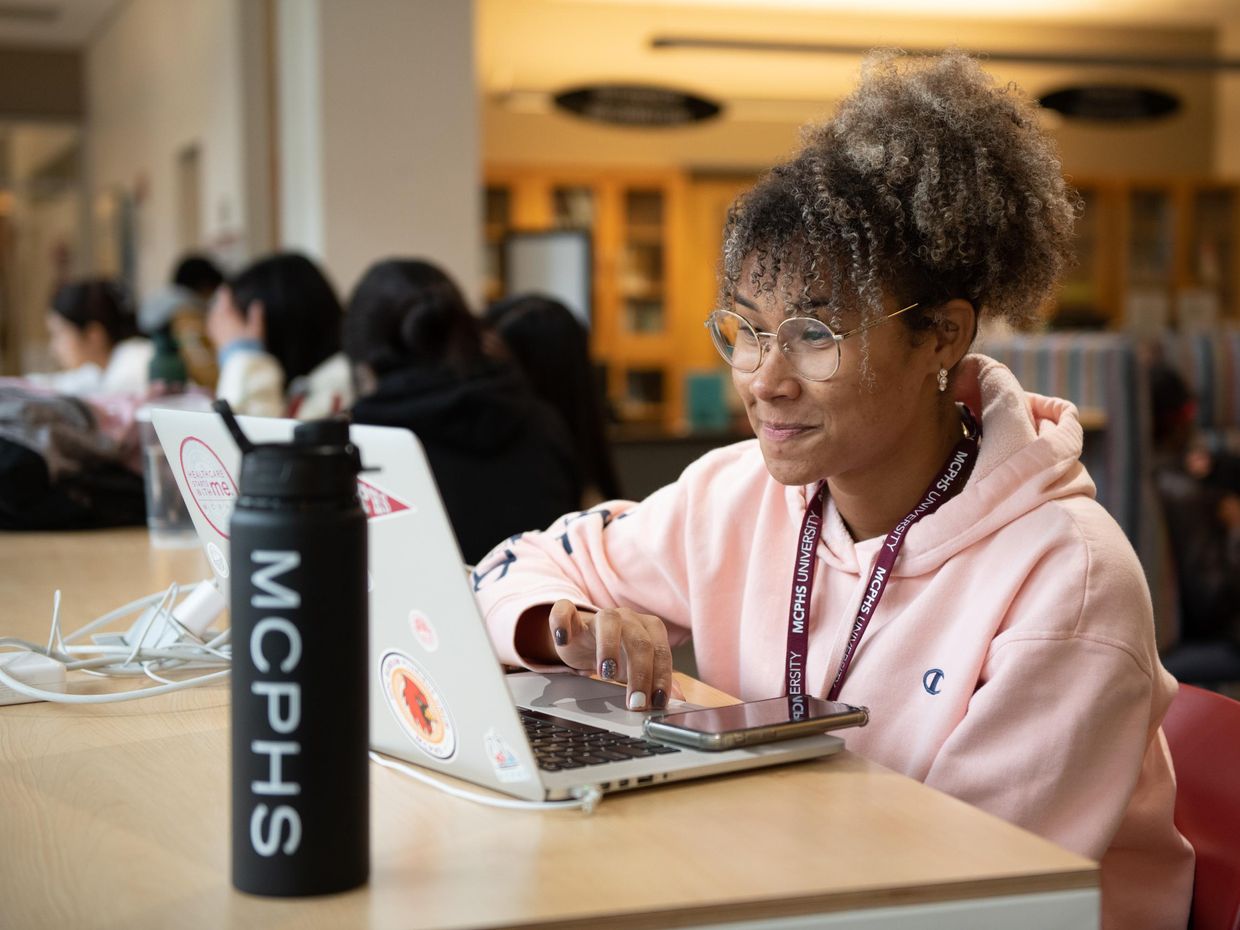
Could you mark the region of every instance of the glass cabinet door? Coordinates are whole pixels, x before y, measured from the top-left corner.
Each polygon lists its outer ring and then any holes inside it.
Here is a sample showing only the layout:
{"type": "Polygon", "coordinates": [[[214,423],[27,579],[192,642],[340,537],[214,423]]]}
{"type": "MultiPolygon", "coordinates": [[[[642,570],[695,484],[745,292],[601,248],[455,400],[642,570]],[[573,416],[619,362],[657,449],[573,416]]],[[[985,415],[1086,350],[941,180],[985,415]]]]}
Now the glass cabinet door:
{"type": "Polygon", "coordinates": [[[657,422],[661,417],[661,408],[666,399],[665,392],[665,371],[661,368],[629,368],[625,373],[625,390],[623,404],[626,419],[632,422],[657,422]]]}
{"type": "Polygon", "coordinates": [[[1147,189],[1131,191],[1129,195],[1130,231],[1128,246],[1129,283],[1135,287],[1169,289],[1172,283],[1174,218],[1172,198],[1169,191],[1147,189]]]}
{"type": "Polygon", "coordinates": [[[1132,188],[1127,195],[1128,232],[1125,247],[1126,268],[1125,319],[1128,326],[1143,332],[1152,332],[1167,327],[1171,321],[1171,304],[1175,282],[1175,206],[1172,191],[1161,188],[1132,188]]]}
{"type": "Polygon", "coordinates": [[[511,223],[511,193],[507,187],[491,185],[484,189],[484,230],[485,246],[484,269],[484,290],[487,303],[493,302],[503,296],[504,269],[503,264],[503,238],[511,223]]]}
{"type": "Polygon", "coordinates": [[[619,285],[622,302],[621,325],[628,333],[662,333],[665,327],[664,197],[662,191],[631,189],[623,194],[623,246],[619,285]]]}
{"type": "Polygon", "coordinates": [[[595,194],[593,188],[582,186],[558,186],[553,189],[553,221],[556,228],[593,230],[596,209],[595,194]]]}
{"type": "Polygon", "coordinates": [[[1238,214],[1237,190],[1229,188],[1199,189],[1193,193],[1188,234],[1187,275],[1188,286],[1180,301],[1181,321],[1210,326],[1221,315],[1234,315],[1236,311],[1236,271],[1235,258],[1236,242],[1235,231],[1238,214]]]}
{"type": "Polygon", "coordinates": [[[1113,311],[1107,304],[1107,296],[1104,292],[1103,281],[1105,263],[1102,251],[1106,246],[1102,230],[1103,197],[1099,191],[1092,189],[1077,189],[1083,205],[1083,210],[1076,223],[1074,240],[1075,262],[1065,275],[1062,283],[1055,315],[1057,326],[1091,326],[1103,324],[1113,311]]]}

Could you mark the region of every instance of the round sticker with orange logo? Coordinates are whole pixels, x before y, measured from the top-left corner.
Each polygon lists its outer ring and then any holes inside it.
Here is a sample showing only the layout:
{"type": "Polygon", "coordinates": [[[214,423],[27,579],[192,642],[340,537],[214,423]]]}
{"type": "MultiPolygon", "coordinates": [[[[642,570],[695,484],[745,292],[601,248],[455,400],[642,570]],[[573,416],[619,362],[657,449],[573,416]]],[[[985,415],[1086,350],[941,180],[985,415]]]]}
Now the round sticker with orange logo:
{"type": "Polygon", "coordinates": [[[454,724],[440,695],[429,676],[409,657],[399,652],[389,651],[382,656],[380,666],[385,698],[394,716],[416,745],[433,758],[447,760],[455,753],[456,737],[454,724]]]}

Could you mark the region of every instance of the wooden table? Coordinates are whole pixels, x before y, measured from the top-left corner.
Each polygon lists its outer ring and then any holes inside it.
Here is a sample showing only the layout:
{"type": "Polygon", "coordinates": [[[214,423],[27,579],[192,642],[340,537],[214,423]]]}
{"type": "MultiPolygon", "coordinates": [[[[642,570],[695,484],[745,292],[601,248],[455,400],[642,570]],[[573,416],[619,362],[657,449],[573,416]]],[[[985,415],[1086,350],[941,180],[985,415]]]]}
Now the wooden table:
{"type": "MultiPolygon", "coordinates": [[[[363,890],[319,899],[267,900],[236,893],[229,884],[228,688],[207,687],[131,703],[83,706],[37,703],[0,708],[0,927],[16,929],[105,927],[383,928],[728,926],[863,927],[1096,927],[1097,873],[1095,864],[848,752],[826,760],[607,797],[595,813],[503,811],[457,799],[372,766],[372,880],[363,890]]],[[[0,634],[45,639],[54,587],[64,590],[64,628],[71,631],[98,614],[175,580],[188,583],[209,574],[198,551],[152,551],[142,530],[92,533],[0,536],[0,634]]]]}

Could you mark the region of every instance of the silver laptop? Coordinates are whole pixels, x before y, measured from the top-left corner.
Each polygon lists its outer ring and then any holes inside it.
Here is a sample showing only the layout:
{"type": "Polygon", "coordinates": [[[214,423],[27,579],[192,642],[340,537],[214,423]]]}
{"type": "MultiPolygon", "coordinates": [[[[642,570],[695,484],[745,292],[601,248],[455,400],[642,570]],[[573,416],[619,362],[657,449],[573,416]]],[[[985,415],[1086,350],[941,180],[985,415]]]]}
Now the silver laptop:
{"type": "MultiPolygon", "coordinates": [[[[359,495],[369,518],[370,614],[370,739],[373,750],[530,801],[571,798],[587,785],[613,791],[824,756],[842,749],[842,739],[827,734],[722,753],[677,749],[646,741],[641,735],[645,713],[626,710],[624,687],[572,674],[505,673],[491,645],[473,594],[476,576],[464,564],[422,446],[408,430],[352,425],[350,434],[369,470],[359,478],[359,495]]],[[[226,593],[229,568],[228,523],[237,488],[240,452],[216,414],[155,409],[153,423],[210,562],[226,593]]],[[[288,441],[295,421],[239,417],[242,427],[254,442],[288,441]]],[[[668,711],[692,709],[693,705],[671,701],[668,711]]]]}

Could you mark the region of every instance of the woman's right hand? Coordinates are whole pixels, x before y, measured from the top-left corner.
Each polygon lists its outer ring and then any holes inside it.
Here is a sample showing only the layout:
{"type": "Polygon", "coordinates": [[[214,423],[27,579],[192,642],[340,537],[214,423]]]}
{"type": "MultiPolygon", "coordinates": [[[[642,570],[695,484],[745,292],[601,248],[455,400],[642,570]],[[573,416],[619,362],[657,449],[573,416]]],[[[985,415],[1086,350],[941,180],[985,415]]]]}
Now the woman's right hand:
{"type": "Polygon", "coordinates": [[[630,710],[662,709],[667,706],[668,697],[677,695],[673,679],[672,656],[665,625],[658,617],[623,608],[608,608],[597,612],[580,610],[569,600],[563,599],[553,604],[547,617],[555,652],[561,661],[572,668],[595,673],[605,680],[627,682],[626,703],[630,710]]]}

